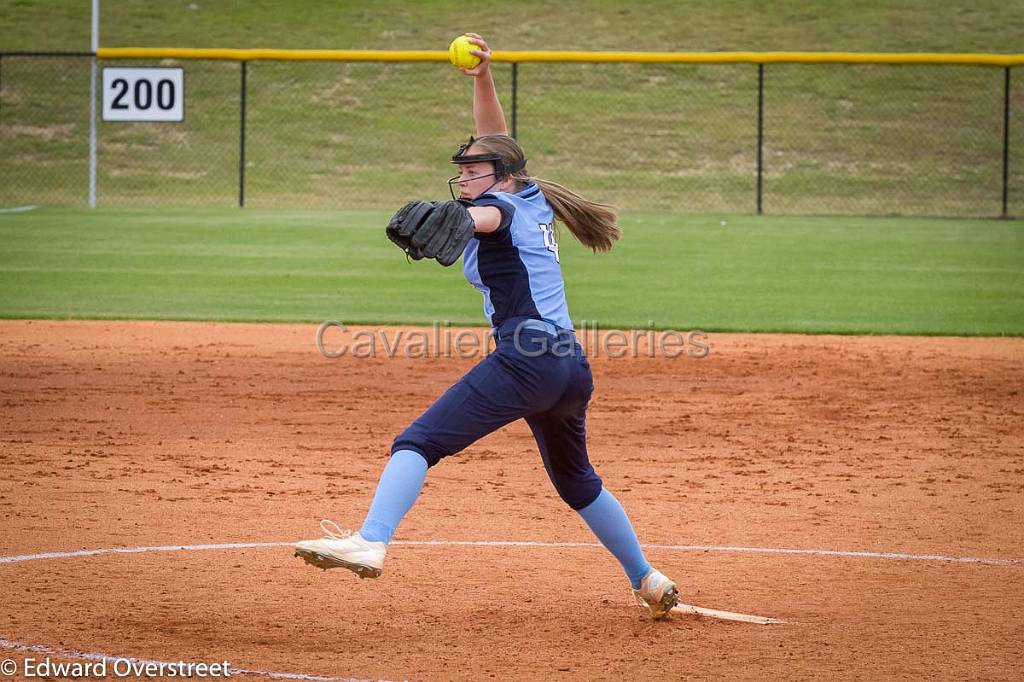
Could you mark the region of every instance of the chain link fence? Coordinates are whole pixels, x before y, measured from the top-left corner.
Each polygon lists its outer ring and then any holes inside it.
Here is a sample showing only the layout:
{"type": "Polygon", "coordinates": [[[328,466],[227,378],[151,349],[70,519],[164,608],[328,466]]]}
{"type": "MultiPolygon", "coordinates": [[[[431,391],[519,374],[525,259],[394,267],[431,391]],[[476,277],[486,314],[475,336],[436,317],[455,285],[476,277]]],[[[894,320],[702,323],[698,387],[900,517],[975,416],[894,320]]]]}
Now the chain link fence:
{"type": "Polygon", "coordinates": [[[60,56],[4,57],[0,58],[0,208],[27,204],[58,205],[83,205],[87,199],[89,176],[89,120],[90,58],[60,56]]]}
{"type": "Polygon", "coordinates": [[[1004,70],[969,66],[849,65],[837,71],[835,65],[777,64],[767,69],[765,90],[764,211],[781,214],[814,213],[959,215],[1002,215],[1004,70]]]}
{"type": "MultiPolygon", "coordinates": [[[[503,106],[528,157],[530,172],[631,212],[990,216],[1024,214],[1024,83],[1018,83],[1020,68],[938,65],[551,63],[493,64],[503,106]]],[[[98,66],[179,66],[185,69],[185,118],[177,123],[97,122],[97,197],[99,206],[234,206],[389,210],[409,199],[446,197],[451,154],[473,129],[471,80],[438,63],[170,60],[101,60],[98,66]]],[[[87,205],[90,58],[0,55],[0,208],[23,205],[87,205]]]]}

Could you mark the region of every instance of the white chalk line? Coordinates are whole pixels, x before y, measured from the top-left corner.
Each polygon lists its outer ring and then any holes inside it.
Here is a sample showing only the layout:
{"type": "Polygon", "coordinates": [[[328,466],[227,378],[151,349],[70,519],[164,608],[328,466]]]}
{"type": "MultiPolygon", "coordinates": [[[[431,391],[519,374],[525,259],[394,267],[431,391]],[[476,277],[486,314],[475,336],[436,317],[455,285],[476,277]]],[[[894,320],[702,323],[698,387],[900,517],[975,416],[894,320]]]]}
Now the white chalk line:
{"type": "MultiPolygon", "coordinates": [[[[706,552],[778,555],[796,555],[937,562],[1005,566],[1024,566],[1024,559],[1008,558],[989,558],[933,554],[923,555],[906,553],[794,548],[781,548],[705,545],[670,545],[648,544],[642,546],[646,549],[683,552],[706,552]]],[[[138,553],[265,548],[293,546],[295,542],[268,542],[264,543],[232,543],[105,548],[5,556],[0,556],[0,564],[25,562],[34,560],[72,558],[108,554],[134,554],[138,553]]],[[[426,546],[526,547],[537,548],[604,548],[598,543],[516,541],[461,541],[439,540],[432,541],[394,540],[391,545],[426,546]]]]}
{"type": "MultiPolygon", "coordinates": [[[[776,548],[706,545],[674,545],[644,544],[643,549],[688,552],[705,552],[802,555],[920,561],[930,561],[992,565],[1024,565],[1024,559],[1009,559],[935,555],[920,555],[904,553],[788,548],[776,548]]],[[[521,541],[395,541],[391,544],[422,545],[437,545],[441,546],[456,545],[481,546],[517,546],[551,548],[604,548],[599,543],[552,543],[521,541]]]]}
{"type": "Polygon", "coordinates": [[[33,210],[38,207],[34,205],[29,205],[31,206],[26,206],[6,208],[0,208],[0,214],[14,213],[18,213],[25,212],[33,210]]]}
{"type": "MultiPolygon", "coordinates": [[[[787,555],[800,555],[957,563],[1009,566],[1024,565],[1024,559],[1009,559],[910,554],[906,553],[784,548],[743,547],[708,545],[644,545],[645,549],[687,552],[712,552],[787,555]]],[[[291,547],[295,542],[266,542],[262,543],[228,543],[104,548],[4,556],[0,557],[0,564],[11,564],[37,560],[71,558],[115,554],[135,554],[151,552],[166,552],[291,547]]],[[[177,662],[157,661],[38,645],[26,644],[0,639],[0,648],[91,661],[126,659],[140,663],[172,665],[177,662]]],[[[602,548],[599,543],[512,541],[399,541],[391,543],[396,545],[425,546],[530,547],[535,548],[602,548]]],[[[231,668],[232,674],[286,680],[300,680],[318,682],[370,682],[354,678],[318,676],[300,673],[273,672],[231,668]]],[[[782,622],[771,618],[726,612],[683,604],[674,609],[686,613],[749,622],[767,623],[782,622]]]]}

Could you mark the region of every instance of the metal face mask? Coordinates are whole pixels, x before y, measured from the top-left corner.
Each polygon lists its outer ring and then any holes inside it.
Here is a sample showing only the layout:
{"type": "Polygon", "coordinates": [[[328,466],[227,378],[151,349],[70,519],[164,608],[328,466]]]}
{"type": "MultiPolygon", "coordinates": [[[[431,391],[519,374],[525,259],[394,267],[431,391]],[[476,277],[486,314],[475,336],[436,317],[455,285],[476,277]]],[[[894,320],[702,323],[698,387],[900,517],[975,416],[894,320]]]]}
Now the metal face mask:
{"type": "MultiPolygon", "coordinates": [[[[475,143],[476,139],[471,135],[466,143],[460,146],[458,150],[451,158],[451,162],[456,165],[483,162],[490,162],[494,163],[495,173],[478,177],[477,179],[492,176],[496,179],[485,193],[491,189],[494,185],[508,177],[512,174],[525,168],[526,163],[525,159],[508,168],[499,154],[493,153],[467,154],[468,149],[475,143]]],[[[456,189],[459,183],[459,175],[448,180],[448,184],[451,195],[454,200],[458,200],[456,189]]]]}

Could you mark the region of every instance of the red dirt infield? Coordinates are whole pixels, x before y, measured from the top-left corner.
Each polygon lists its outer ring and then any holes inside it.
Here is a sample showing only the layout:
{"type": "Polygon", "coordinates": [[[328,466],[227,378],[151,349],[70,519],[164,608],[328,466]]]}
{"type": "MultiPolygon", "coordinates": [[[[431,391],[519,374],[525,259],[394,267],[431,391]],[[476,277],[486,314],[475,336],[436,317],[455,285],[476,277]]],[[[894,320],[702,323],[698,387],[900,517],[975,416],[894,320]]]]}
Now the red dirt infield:
{"type": "MultiPolygon", "coordinates": [[[[1024,553],[1024,339],[711,334],[707,358],[592,358],[596,388],[588,419],[591,458],[607,487],[621,499],[644,544],[842,550],[1014,560],[1000,564],[859,557],[649,549],[650,561],[677,581],[686,603],[785,619],[787,624],[761,626],[682,615],[653,623],[636,607],[617,563],[599,547],[394,544],[380,580],[360,580],[346,571],[319,572],[280,547],[105,555],[0,563],[0,641],[72,650],[168,661],[230,661],[233,668],[371,680],[880,678],[1023,679],[1024,553]]],[[[314,345],[317,326],[134,322],[5,321],[0,323],[1,556],[115,547],[286,542],[317,536],[323,516],[357,529],[369,503],[392,438],[474,363],[468,358],[324,358],[314,345]]],[[[560,501],[547,481],[528,427],[517,422],[432,469],[420,500],[398,531],[397,540],[594,543],[581,519],[560,501]]],[[[8,646],[0,658],[44,657],[8,646]]]]}

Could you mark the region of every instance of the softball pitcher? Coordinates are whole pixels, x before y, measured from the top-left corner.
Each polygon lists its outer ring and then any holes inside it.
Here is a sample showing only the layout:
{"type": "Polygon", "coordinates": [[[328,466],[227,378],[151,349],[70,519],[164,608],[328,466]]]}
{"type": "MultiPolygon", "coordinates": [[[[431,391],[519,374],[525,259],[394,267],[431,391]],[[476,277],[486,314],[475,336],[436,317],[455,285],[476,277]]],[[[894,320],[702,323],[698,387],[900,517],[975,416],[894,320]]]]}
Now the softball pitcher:
{"type": "Polygon", "coordinates": [[[461,256],[466,280],[482,294],[484,309],[496,340],[496,350],[479,363],[395,439],[364,524],[357,533],[341,532],[332,521],[321,522],[327,538],[298,542],[295,554],[318,568],[347,568],[361,577],[379,577],[389,541],[419,495],[429,468],[512,421],[525,419],[535,437],[546,472],[561,498],[574,509],[623,567],[634,594],[655,619],[664,618],[678,601],[676,584],[648,564],[629,519],[613,494],[606,489],[588,459],[585,425],[586,411],[593,388],[591,369],[574,334],[566,300],[553,224],[560,220],[580,242],[596,251],[607,252],[621,235],[614,213],[606,206],[590,202],[558,184],[530,176],[522,148],[509,136],[491,73],[489,46],[479,35],[468,34],[479,48],[480,65],[462,72],[474,78],[474,114],[476,134],[451,157],[459,173],[448,182],[454,201],[409,203],[397,212],[387,227],[387,235],[413,259],[434,258],[448,266],[461,256]]]}

